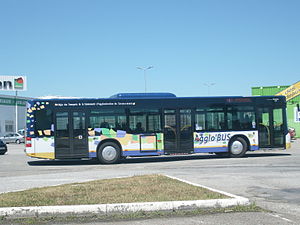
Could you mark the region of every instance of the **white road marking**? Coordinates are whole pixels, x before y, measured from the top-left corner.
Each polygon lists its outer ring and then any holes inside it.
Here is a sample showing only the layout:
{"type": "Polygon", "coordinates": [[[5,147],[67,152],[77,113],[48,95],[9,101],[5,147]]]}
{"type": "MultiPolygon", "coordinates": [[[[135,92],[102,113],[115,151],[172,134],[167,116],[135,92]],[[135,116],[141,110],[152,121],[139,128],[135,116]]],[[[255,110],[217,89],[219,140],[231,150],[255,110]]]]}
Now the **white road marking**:
{"type": "Polygon", "coordinates": [[[294,223],[292,220],[285,218],[277,214],[270,214],[271,216],[282,219],[282,220],[292,223],[294,223]]]}

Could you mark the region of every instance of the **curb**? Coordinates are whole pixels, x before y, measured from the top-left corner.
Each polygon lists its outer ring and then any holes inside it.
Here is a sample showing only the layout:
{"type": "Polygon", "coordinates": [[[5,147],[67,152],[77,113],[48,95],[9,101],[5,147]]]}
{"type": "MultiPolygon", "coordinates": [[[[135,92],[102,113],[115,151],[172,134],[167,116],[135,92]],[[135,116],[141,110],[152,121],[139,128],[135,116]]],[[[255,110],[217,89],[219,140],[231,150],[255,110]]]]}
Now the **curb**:
{"type": "Polygon", "coordinates": [[[0,208],[0,216],[11,217],[35,217],[44,215],[63,214],[71,213],[72,214],[95,213],[102,215],[107,215],[117,213],[126,213],[142,211],[166,211],[185,210],[189,210],[201,208],[223,208],[232,206],[243,205],[249,205],[250,203],[249,199],[228,193],[210,188],[202,185],[196,184],[171,176],[165,175],[170,178],[178,180],[189,184],[208,189],[212,191],[217,192],[230,197],[231,198],[226,199],[200,200],[182,201],[149,202],[133,203],[107,204],[83,205],[73,205],[51,206],[18,207],[10,207],[0,208]]]}

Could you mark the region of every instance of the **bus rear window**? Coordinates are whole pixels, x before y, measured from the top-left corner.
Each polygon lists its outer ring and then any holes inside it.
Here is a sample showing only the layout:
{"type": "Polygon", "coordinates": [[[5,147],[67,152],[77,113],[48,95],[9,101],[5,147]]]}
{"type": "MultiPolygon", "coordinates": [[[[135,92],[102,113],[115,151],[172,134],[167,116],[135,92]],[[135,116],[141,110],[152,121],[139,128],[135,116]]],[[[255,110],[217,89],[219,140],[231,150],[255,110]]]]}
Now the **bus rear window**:
{"type": "Polygon", "coordinates": [[[35,123],[35,135],[38,136],[53,136],[52,123],[53,125],[52,116],[52,110],[48,109],[44,110],[37,110],[35,113],[36,122],[35,123]]]}

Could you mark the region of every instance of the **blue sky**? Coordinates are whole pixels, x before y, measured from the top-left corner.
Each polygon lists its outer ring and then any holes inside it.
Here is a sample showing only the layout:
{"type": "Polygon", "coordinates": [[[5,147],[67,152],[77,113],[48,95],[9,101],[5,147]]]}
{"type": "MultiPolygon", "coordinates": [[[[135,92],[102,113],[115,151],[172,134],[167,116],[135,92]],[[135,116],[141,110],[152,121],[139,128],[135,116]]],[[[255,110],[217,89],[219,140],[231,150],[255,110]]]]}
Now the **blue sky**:
{"type": "MultiPolygon", "coordinates": [[[[28,90],[19,95],[33,97],[51,95],[88,97],[106,97],[121,92],[144,92],[144,73],[135,67],[154,66],[147,73],[147,90],[153,92],[172,92],[179,96],[236,95],[251,95],[251,86],[286,85],[300,81],[300,1],[295,0],[154,0],[7,0],[0,0],[0,75],[26,75],[28,82],[28,90]],[[207,83],[215,83],[208,92],[207,83]]],[[[0,94],[15,94],[2,91],[0,94]]]]}

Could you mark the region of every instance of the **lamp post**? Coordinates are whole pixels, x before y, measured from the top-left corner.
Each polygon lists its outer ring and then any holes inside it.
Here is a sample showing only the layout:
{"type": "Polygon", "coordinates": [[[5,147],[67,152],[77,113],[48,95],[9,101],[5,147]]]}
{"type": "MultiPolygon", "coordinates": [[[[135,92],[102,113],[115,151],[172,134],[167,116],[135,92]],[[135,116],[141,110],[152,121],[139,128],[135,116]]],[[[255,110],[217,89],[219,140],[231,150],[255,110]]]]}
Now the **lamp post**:
{"type": "Polygon", "coordinates": [[[15,132],[18,132],[18,103],[17,105],[18,102],[17,101],[18,91],[16,91],[15,100],[15,121],[16,119],[15,126],[15,132]]]}
{"type": "Polygon", "coordinates": [[[150,66],[146,67],[135,67],[138,69],[143,70],[144,77],[145,89],[145,94],[147,92],[147,88],[146,77],[146,71],[152,68],[153,68],[153,66],[150,66]]]}
{"type": "Polygon", "coordinates": [[[203,85],[207,86],[208,90],[208,97],[210,94],[210,87],[216,84],[217,83],[204,83],[203,85]]]}

